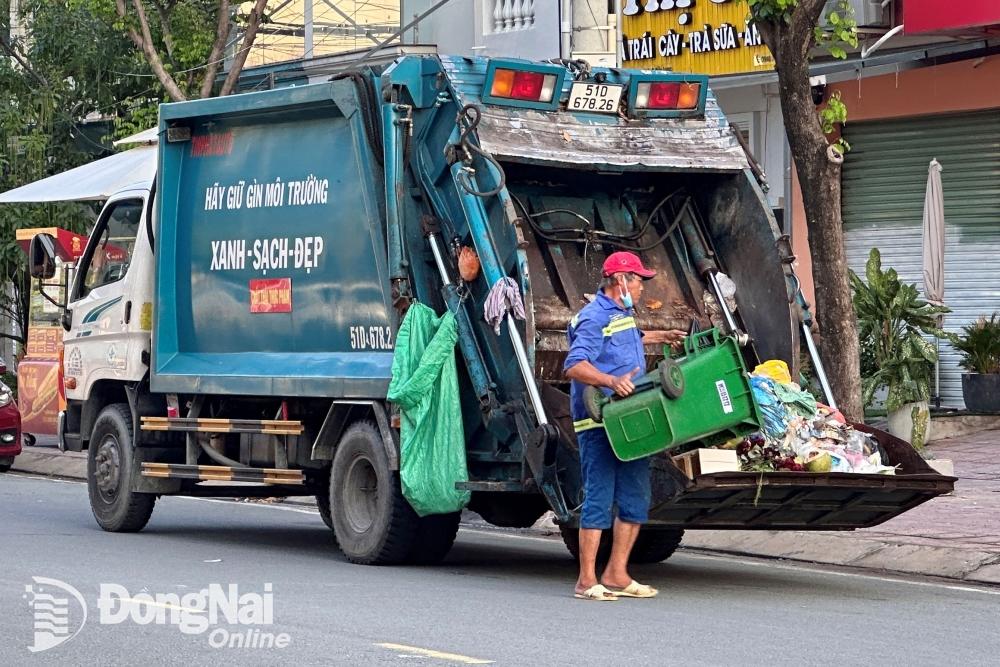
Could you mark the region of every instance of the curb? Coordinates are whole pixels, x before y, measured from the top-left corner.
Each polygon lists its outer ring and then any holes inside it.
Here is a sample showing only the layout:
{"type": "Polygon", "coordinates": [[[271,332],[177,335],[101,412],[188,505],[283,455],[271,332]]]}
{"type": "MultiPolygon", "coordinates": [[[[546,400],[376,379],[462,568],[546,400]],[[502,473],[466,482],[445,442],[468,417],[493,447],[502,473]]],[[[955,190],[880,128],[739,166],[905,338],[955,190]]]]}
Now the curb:
{"type": "Polygon", "coordinates": [[[860,533],[785,532],[781,531],[697,531],[686,531],[681,547],[689,549],[867,569],[904,574],[940,577],[980,584],[1000,584],[1000,554],[986,551],[924,545],[864,538],[860,533]]]}
{"type": "MultiPolygon", "coordinates": [[[[865,538],[862,533],[759,531],[692,530],[685,533],[681,548],[715,553],[768,558],[810,563],[860,568],[878,571],[945,578],[979,584],[1000,584],[1000,554],[994,552],[898,542],[865,538]]],[[[82,480],[86,480],[86,454],[60,451],[47,448],[26,448],[14,461],[12,470],[25,473],[82,480]]],[[[559,533],[557,527],[546,520],[546,514],[533,528],[520,531],[548,536],[559,533]]],[[[303,505],[315,505],[312,499],[288,498],[286,502],[303,505]]],[[[464,516],[462,525],[471,525],[464,516]]]]}
{"type": "Polygon", "coordinates": [[[12,471],[49,476],[85,480],[87,467],[86,453],[62,452],[56,449],[32,447],[23,447],[22,453],[15,458],[12,467],[12,471]]]}

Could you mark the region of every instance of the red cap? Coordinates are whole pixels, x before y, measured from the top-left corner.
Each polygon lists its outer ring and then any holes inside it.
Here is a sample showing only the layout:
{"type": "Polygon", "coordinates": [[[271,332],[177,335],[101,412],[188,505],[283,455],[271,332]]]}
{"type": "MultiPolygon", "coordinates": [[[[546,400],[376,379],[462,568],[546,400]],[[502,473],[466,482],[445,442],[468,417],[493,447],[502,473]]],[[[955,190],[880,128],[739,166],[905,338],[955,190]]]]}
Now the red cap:
{"type": "Polygon", "coordinates": [[[630,272],[647,279],[656,275],[655,271],[647,269],[643,265],[639,257],[631,252],[620,251],[615,252],[608,256],[603,265],[602,270],[603,276],[607,277],[617,273],[630,272]]]}

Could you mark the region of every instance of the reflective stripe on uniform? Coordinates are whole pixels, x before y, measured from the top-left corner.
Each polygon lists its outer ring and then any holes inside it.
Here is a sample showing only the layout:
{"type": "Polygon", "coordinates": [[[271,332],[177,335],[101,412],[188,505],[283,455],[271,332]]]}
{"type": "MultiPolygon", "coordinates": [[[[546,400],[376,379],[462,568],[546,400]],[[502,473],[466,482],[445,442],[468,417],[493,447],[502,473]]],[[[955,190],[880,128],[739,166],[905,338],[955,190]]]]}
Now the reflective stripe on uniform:
{"type": "Polygon", "coordinates": [[[607,337],[619,332],[634,328],[636,328],[635,318],[631,317],[624,317],[611,321],[607,326],[602,329],[603,335],[607,337]]]}
{"type": "Polygon", "coordinates": [[[573,425],[575,433],[598,428],[603,428],[603,424],[596,422],[589,418],[587,418],[582,420],[574,421],[573,425]]]}

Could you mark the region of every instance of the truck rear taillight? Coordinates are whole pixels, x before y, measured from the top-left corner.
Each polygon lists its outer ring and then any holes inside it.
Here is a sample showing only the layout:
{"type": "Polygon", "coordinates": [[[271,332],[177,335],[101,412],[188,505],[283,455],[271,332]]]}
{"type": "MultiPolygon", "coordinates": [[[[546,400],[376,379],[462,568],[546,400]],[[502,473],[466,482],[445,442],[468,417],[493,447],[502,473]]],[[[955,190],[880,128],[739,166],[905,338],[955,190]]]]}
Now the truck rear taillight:
{"type": "Polygon", "coordinates": [[[546,111],[558,111],[560,96],[567,73],[566,68],[558,65],[542,64],[519,60],[491,59],[488,64],[483,83],[482,100],[486,104],[546,111]]]}
{"type": "Polygon", "coordinates": [[[535,102],[548,103],[552,101],[557,80],[555,75],[536,72],[497,68],[494,73],[490,94],[494,97],[512,99],[535,102]]]}
{"type": "Polygon", "coordinates": [[[697,108],[699,103],[701,83],[667,82],[643,82],[638,84],[635,105],[639,109],[662,110],[688,110],[697,108]]]}
{"type": "Polygon", "coordinates": [[[704,115],[707,101],[708,89],[708,77],[703,75],[668,73],[630,72],[628,111],[631,116],[637,118],[679,118],[700,117],[704,115]]]}

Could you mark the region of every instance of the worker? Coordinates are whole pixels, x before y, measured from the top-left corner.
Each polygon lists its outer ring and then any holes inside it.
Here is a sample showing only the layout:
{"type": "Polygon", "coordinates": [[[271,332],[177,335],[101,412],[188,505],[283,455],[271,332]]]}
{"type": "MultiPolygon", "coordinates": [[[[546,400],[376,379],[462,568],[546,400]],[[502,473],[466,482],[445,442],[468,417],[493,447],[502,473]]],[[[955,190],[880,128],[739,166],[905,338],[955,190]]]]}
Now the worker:
{"type": "Polygon", "coordinates": [[[582,396],[586,385],[602,388],[608,395],[629,396],[635,389],[633,379],[646,372],[644,344],[670,345],[675,348],[682,346],[685,332],[676,330],[642,332],[637,328],[633,310],[643,293],[643,281],[653,277],[655,272],[644,267],[639,257],[629,252],[615,252],[608,257],[602,268],[603,281],[595,299],[574,316],[568,329],[569,351],[563,370],[571,382],[571,409],[578,443],[584,493],[579,532],[579,576],[575,588],[575,597],[588,600],[616,600],[620,597],[654,597],[658,590],[632,579],[628,572],[628,560],[642,524],[647,520],[650,501],[650,474],[648,457],[623,463],[614,454],[603,426],[589,419],[582,396]],[[613,542],[610,558],[599,582],[596,571],[596,558],[603,530],[613,528],[613,542]],[[617,517],[611,514],[616,505],[617,517]]]}

